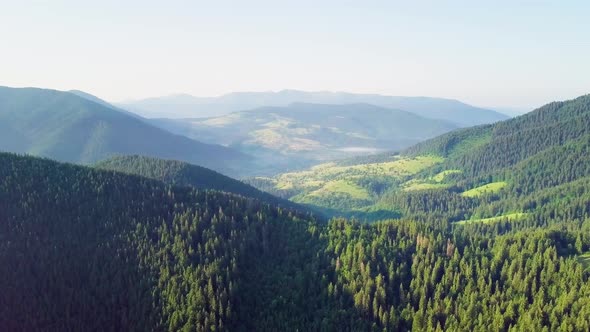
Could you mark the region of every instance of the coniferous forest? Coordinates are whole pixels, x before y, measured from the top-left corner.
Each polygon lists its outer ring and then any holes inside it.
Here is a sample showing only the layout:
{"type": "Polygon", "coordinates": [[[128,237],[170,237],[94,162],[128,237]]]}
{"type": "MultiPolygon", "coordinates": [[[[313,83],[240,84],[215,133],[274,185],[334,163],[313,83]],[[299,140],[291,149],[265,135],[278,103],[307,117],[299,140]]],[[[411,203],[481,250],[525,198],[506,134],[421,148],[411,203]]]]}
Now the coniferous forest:
{"type": "Polygon", "coordinates": [[[590,1],[200,1],[24,0],[0,2],[0,296],[0,332],[590,332],[590,52],[590,1]]]}
{"type": "Polygon", "coordinates": [[[197,180],[203,169],[186,170],[187,165],[144,158],[116,159],[91,168],[14,154],[0,154],[0,326],[7,331],[66,331],[71,330],[140,331],[590,331],[590,214],[589,173],[585,157],[590,142],[584,126],[577,126],[590,115],[588,96],[562,105],[550,105],[526,116],[495,125],[456,132],[415,147],[406,154],[442,151],[443,162],[412,176],[425,178],[449,168],[462,169],[448,177],[453,184],[442,189],[385,192],[380,203],[398,208],[400,218],[369,223],[339,218],[329,220],[301,206],[270,199],[253,188],[227,180],[226,191],[215,191],[214,184],[197,180]],[[483,183],[507,183],[500,189],[466,195],[466,190],[483,183]],[[452,148],[474,136],[493,138],[458,152],[452,148]],[[543,117],[545,126],[533,123],[543,117]],[[484,153],[494,145],[500,150],[484,153]],[[522,126],[508,132],[508,126],[522,126]],[[506,141],[503,148],[494,141],[506,141]]]}

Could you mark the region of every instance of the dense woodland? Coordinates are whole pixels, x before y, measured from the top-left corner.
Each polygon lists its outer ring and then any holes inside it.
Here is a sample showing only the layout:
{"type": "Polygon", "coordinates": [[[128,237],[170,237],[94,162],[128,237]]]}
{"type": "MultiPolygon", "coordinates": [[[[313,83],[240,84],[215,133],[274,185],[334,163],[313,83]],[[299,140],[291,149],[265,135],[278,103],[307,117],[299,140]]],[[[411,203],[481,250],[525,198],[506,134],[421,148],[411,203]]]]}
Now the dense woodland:
{"type": "Polygon", "coordinates": [[[590,135],[584,121],[590,118],[590,96],[565,103],[554,103],[521,118],[494,125],[461,130],[413,148],[405,154],[439,154],[447,159],[417,175],[425,179],[444,170],[462,170],[445,178],[445,189],[384,192],[378,204],[398,210],[400,218],[368,223],[338,218],[328,221],[307,212],[256,197],[212,190],[191,180],[202,173],[190,173],[180,182],[169,166],[140,171],[151,160],[130,159],[133,163],[111,168],[124,172],[78,166],[11,154],[0,154],[0,329],[4,331],[121,331],[569,331],[590,331],[590,272],[586,258],[590,248],[590,171],[588,158],[590,135]],[[467,190],[492,182],[506,183],[504,189],[475,196],[461,195],[467,190]],[[512,213],[519,213],[519,219],[502,218],[512,213]],[[480,220],[498,216],[493,222],[480,220]]]}
{"type": "Polygon", "coordinates": [[[117,171],[141,176],[161,181],[166,184],[180,186],[190,186],[202,190],[213,190],[237,194],[256,199],[279,206],[283,206],[300,209],[297,205],[285,199],[281,199],[266,192],[260,190],[243,182],[229,177],[207,168],[190,164],[185,162],[174,160],[167,160],[150,157],[135,155],[128,156],[117,156],[98,162],[93,166],[99,169],[117,171]]]}
{"type": "Polygon", "coordinates": [[[183,187],[173,187],[141,177],[52,162],[34,158],[3,154],[0,161],[1,262],[0,325],[5,330],[199,330],[204,331],[301,330],[482,330],[587,330],[590,326],[590,275],[575,258],[590,249],[590,220],[581,217],[552,218],[549,226],[530,222],[511,227],[509,223],[468,225],[461,227],[432,218],[429,222],[394,220],[368,224],[336,219],[327,223],[242,196],[183,187]]]}
{"type": "Polygon", "coordinates": [[[565,103],[552,103],[524,116],[492,125],[460,130],[420,144],[405,153],[410,154],[433,154],[445,156],[444,162],[424,171],[420,176],[426,178],[443,170],[454,169],[459,171],[444,180],[450,186],[444,190],[430,190],[411,192],[391,190],[380,197],[380,204],[397,208],[406,216],[422,215],[431,217],[435,215],[449,221],[455,221],[477,217],[492,217],[513,212],[525,212],[536,216],[536,220],[554,219],[558,215],[580,218],[588,216],[590,208],[585,202],[590,198],[586,189],[590,173],[590,96],[584,96],[565,103]],[[501,182],[507,184],[503,190],[475,197],[465,197],[462,192],[485,184],[501,182]]]}

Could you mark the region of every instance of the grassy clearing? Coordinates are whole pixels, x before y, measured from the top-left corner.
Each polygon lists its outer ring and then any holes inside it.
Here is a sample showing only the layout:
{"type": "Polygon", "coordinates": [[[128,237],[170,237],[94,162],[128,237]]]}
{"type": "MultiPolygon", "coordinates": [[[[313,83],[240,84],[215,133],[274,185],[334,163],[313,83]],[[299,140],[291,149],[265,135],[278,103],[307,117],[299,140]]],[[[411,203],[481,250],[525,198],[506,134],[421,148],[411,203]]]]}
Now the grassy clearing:
{"type": "MultiPolygon", "coordinates": [[[[364,208],[371,204],[377,195],[373,190],[371,184],[386,186],[394,184],[399,180],[418,173],[427,168],[444,161],[444,158],[435,156],[420,156],[413,158],[396,156],[383,162],[348,165],[339,165],[333,162],[317,165],[306,170],[281,174],[271,179],[274,188],[280,190],[289,190],[292,195],[289,199],[299,203],[312,205],[322,208],[353,212],[353,209],[364,208]]],[[[369,211],[354,211],[354,213],[386,216],[399,215],[399,213],[381,209],[369,211]]],[[[436,186],[442,188],[444,184],[425,185],[415,181],[415,186],[409,190],[418,190],[436,186]]]]}
{"type": "Polygon", "coordinates": [[[275,187],[278,189],[283,190],[288,190],[293,188],[293,183],[291,182],[278,182],[275,187]]]}
{"type": "Polygon", "coordinates": [[[334,163],[327,163],[318,165],[313,167],[308,170],[281,174],[275,178],[277,189],[289,189],[316,190],[326,186],[330,182],[344,178],[348,179],[369,178],[379,176],[398,178],[415,174],[425,169],[443,161],[443,158],[432,156],[422,156],[414,158],[400,158],[398,157],[391,161],[380,163],[376,163],[347,166],[339,166],[334,163]]]}
{"type": "Polygon", "coordinates": [[[333,193],[341,193],[349,195],[353,199],[361,200],[368,199],[370,196],[368,192],[365,189],[358,186],[345,180],[339,180],[335,181],[331,181],[326,183],[323,187],[308,194],[308,196],[328,196],[333,193]]]}
{"type": "Polygon", "coordinates": [[[582,265],[585,270],[590,270],[590,252],[584,254],[582,254],[576,257],[577,261],[582,265]]]}
{"type": "Polygon", "coordinates": [[[280,177],[289,177],[293,178],[310,177],[318,179],[327,178],[342,175],[350,176],[359,175],[383,175],[397,177],[415,174],[426,168],[443,161],[441,157],[432,157],[418,157],[410,159],[403,158],[393,161],[381,163],[365,164],[349,166],[337,166],[333,163],[322,164],[314,167],[309,171],[293,173],[286,173],[280,177]]]}
{"type": "Polygon", "coordinates": [[[491,183],[478,187],[466,191],[462,193],[462,196],[469,197],[476,197],[484,195],[484,194],[495,193],[499,191],[504,188],[507,184],[507,183],[502,181],[500,182],[495,182],[491,183]]]}
{"type": "Polygon", "coordinates": [[[212,118],[207,119],[203,121],[192,121],[193,123],[198,124],[202,123],[203,124],[210,126],[218,127],[222,127],[227,126],[239,121],[241,117],[241,113],[232,113],[222,117],[212,118]]]}
{"type": "Polygon", "coordinates": [[[422,183],[418,182],[410,183],[408,182],[403,189],[403,191],[415,191],[424,190],[439,189],[443,189],[448,187],[448,185],[439,183],[422,183]]]}
{"type": "Polygon", "coordinates": [[[433,180],[436,182],[443,182],[445,179],[447,175],[454,174],[458,174],[463,172],[460,170],[446,170],[439,173],[432,177],[432,181],[433,180]]]}
{"type": "Polygon", "coordinates": [[[448,175],[453,174],[461,173],[461,170],[446,170],[426,179],[412,179],[406,182],[402,186],[402,191],[417,191],[422,190],[443,189],[447,188],[451,185],[443,183],[445,179],[448,175]]]}
{"type": "Polygon", "coordinates": [[[456,222],[453,224],[461,225],[475,223],[491,223],[496,222],[501,220],[516,221],[522,219],[528,215],[528,213],[524,213],[518,212],[519,213],[514,213],[488,218],[474,219],[468,220],[464,220],[456,222]]]}
{"type": "MultiPolygon", "coordinates": [[[[255,143],[268,148],[295,151],[312,151],[321,148],[321,144],[317,141],[316,141],[302,137],[296,137],[284,134],[284,133],[277,131],[273,128],[263,128],[250,133],[251,139],[248,140],[248,143],[255,143]]],[[[291,130],[294,131],[293,135],[301,134],[301,130],[291,130]]]]}

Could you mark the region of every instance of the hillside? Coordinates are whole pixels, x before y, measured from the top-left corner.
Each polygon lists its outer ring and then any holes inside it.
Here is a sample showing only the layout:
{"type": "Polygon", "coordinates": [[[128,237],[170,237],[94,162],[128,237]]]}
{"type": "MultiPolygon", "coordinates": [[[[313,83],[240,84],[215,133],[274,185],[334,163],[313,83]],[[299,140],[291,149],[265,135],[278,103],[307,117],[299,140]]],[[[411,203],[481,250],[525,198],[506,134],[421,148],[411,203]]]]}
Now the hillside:
{"type": "MultiPolygon", "coordinates": [[[[0,324],[4,331],[38,331],[137,330],[176,331],[180,330],[221,331],[333,330],[346,331],[391,330],[403,331],[442,330],[521,330],[588,330],[590,326],[590,275],[585,262],[590,245],[589,218],[575,215],[549,216],[541,221],[497,227],[490,223],[470,224],[454,227],[434,217],[428,222],[390,220],[370,225],[338,219],[322,225],[309,217],[240,196],[179,186],[168,186],[151,179],[0,152],[0,302],[0,324]]],[[[561,211],[577,206],[566,202],[561,211]]]]}
{"type": "Polygon", "coordinates": [[[114,109],[67,92],[30,88],[12,88],[0,87],[0,150],[49,157],[64,161],[87,164],[118,154],[139,154],[186,161],[218,170],[227,173],[233,173],[237,168],[236,163],[248,163],[248,157],[234,150],[217,145],[201,143],[182,136],[176,135],[150,125],[139,119],[114,109]]]}
{"type": "Polygon", "coordinates": [[[170,185],[181,186],[190,186],[200,190],[213,190],[241,195],[246,197],[255,198],[268,203],[295,208],[297,205],[287,200],[281,199],[265,192],[259,190],[249,185],[206,168],[175,160],[166,160],[149,157],[134,155],[136,156],[117,156],[98,162],[93,166],[98,169],[109,170],[130,174],[133,174],[157,180],[170,185]]]}
{"type": "Polygon", "coordinates": [[[285,107],[264,107],[246,111],[232,113],[225,116],[201,119],[152,119],[151,123],[162,128],[200,141],[230,146],[257,157],[262,162],[261,169],[279,170],[294,169],[320,162],[394,149],[401,149],[456,128],[456,126],[443,121],[423,118],[408,112],[365,104],[334,105],[295,103],[285,107]]]}
{"type": "Polygon", "coordinates": [[[71,91],[66,91],[88,100],[92,101],[101,105],[104,106],[115,109],[122,110],[100,98],[96,96],[80,90],[69,90],[71,91]]]}
{"type": "Polygon", "coordinates": [[[135,113],[131,112],[128,111],[118,107],[96,96],[86,92],[79,90],[69,90],[71,91],[66,91],[68,92],[93,102],[97,103],[101,105],[124,113],[139,119],[143,119],[143,118],[135,113]]]}
{"type": "Polygon", "coordinates": [[[565,202],[578,206],[574,215],[584,215],[587,209],[579,206],[586,195],[583,183],[590,179],[590,161],[587,156],[590,149],[590,96],[586,95],[570,101],[551,103],[523,116],[493,125],[460,130],[417,145],[403,153],[409,157],[432,155],[442,157],[444,161],[410,180],[417,184],[431,184],[435,174],[448,174],[440,182],[444,188],[427,192],[401,193],[395,190],[384,196],[379,204],[404,209],[411,213],[427,213],[430,209],[426,206],[410,209],[400,201],[406,201],[412,196],[428,195],[431,200],[445,196],[445,205],[450,220],[474,220],[506,216],[517,213],[521,216],[540,217],[549,210],[561,215],[566,209],[556,208],[565,202]],[[567,197],[554,196],[557,192],[567,197]]]}
{"type": "Polygon", "coordinates": [[[340,92],[309,92],[294,90],[283,90],[276,92],[237,92],[215,97],[204,98],[187,95],[177,95],[140,100],[118,104],[122,108],[127,109],[147,118],[194,118],[223,116],[233,112],[263,107],[285,107],[293,103],[335,104],[354,104],[365,103],[387,108],[404,110],[427,118],[443,120],[454,123],[459,126],[468,126],[489,123],[507,119],[508,116],[491,110],[475,107],[456,100],[440,98],[424,97],[407,97],[370,94],[359,94],[340,92]]]}
{"type": "Polygon", "coordinates": [[[375,204],[384,193],[398,187],[408,178],[442,161],[442,158],[429,156],[410,158],[396,155],[387,157],[375,162],[363,162],[360,157],[354,162],[332,162],[317,165],[306,170],[279,174],[273,177],[256,177],[247,179],[246,182],[275,195],[310,207],[330,216],[337,216],[356,217],[361,219],[376,220],[401,216],[395,209],[377,207],[375,204]]]}
{"type": "Polygon", "coordinates": [[[318,166],[306,171],[283,174],[273,178],[259,178],[249,181],[254,185],[283,197],[318,208],[333,210],[336,215],[355,215],[372,220],[380,219],[383,215],[430,218],[435,214],[451,221],[475,220],[517,215],[522,218],[535,216],[545,204],[537,200],[555,190],[576,190],[575,196],[584,196],[579,190],[580,182],[590,178],[590,160],[586,160],[590,146],[590,96],[584,96],[571,101],[551,103],[523,116],[491,125],[460,129],[416,145],[397,155],[386,154],[318,166]]]}
{"type": "MultiPolygon", "coordinates": [[[[249,262],[258,262],[257,255],[265,259],[282,256],[286,263],[301,266],[294,255],[289,261],[283,253],[289,243],[280,235],[305,233],[307,224],[314,225],[314,221],[289,210],[283,210],[248,198],[211,191],[199,191],[186,187],[169,187],[155,180],[34,158],[0,153],[0,256],[0,325],[4,331],[161,330],[177,330],[183,327],[201,330],[218,329],[237,329],[239,317],[251,301],[237,290],[252,281],[237,271],[247,271],[249,262]],[[244,255],[254,255],[245,261],[244,255]]],[[[300,295],[312,299],[316,296],[299,288],[300,295]]]]}

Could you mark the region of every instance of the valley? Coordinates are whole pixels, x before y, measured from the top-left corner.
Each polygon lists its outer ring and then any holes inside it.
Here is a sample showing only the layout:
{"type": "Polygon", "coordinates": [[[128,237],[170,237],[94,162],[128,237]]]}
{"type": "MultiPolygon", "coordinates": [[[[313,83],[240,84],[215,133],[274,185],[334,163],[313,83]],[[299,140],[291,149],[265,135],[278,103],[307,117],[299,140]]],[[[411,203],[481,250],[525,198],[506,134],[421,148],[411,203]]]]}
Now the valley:
{"type": "Polygon", "coordinates": [[[1,5],[0,118],[0,332],[550,332],[590,332],[590,45],[588,41],[590,2],[577,1],[199,1],[52,1],[8,1],[1,5]]]}
{"type": "Polygon", "coordinates": [[[247,181],[261,189],[333,216],[355,217],[361,220],[376,221],[385,215],[412,218],[421,213],[430,213],[435,204],[439,204],[446,219],[459,222],[481,220],[485,222],[520,219],[536,215],[541,207],[536,198],[562,188],[570,188],[580,181],[586,181],[590,175],[585,158],[589,135],[590,97],[584,96],[571,101],[549,104],[525,115],[499,123],[458,130],[418,144],[395,155],[386,154],[318,165],[307,170],[270,177],[253,178],[247,181]]]}
{"type": "Polygon", "coordinates": [[[402,110],[384,108],[366,104],[347,104],[341,105],[294,103],[284,107],[263,107],[212,118],[174,119],[150,119],[150,123],[163,129],[203,142],[221,144],[254,156],[258,163],[258,169],[254,175],[274,174],[288,170],[300,169],[314,164],[357,156],[402,149],[424,140],[455,129],[458,125],[445,121],[425,118],[402,110]]]}
{"type": "Polygon", "coordinates": [[[558,329],[585,330],[590,324],[588,252],[590,248],[590,117],[590,96],[584,96],[569,101],[549,104],[523,116],[493,124],[455,130],[394,153],[382,153],[320,163],[307,169],[238,181],[213,170],[186,162],[138,155],[114,155],[85,167],[28,156],[0,152],[0,260],[3,278],[0,282],[0,326],[13,330],[76,330],[96,326],[122,330],[272,331],[277,330],[486,330],[492,325],[498,330],[558,329]],[[554,317],[547,322],[538,315],[554,317]]]}

